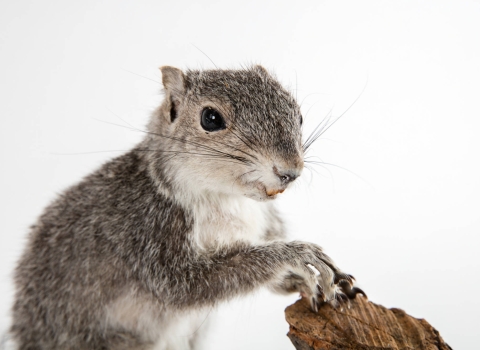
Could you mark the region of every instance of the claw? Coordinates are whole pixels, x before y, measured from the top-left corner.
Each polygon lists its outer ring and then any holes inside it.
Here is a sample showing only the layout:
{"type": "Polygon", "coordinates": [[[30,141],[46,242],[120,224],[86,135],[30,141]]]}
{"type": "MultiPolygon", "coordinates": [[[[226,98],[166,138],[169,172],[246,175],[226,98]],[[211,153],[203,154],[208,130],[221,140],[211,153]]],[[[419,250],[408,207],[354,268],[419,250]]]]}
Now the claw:
{"type": "Polygon", "coordinates": [[[355,279],[352,275],[341,273],[339,274],[335,274],[334,279],[334,283],[337,284],[341,282],[342,281],[346,281],[350,284],[353,285],[353,283],[355,280],[355,279]]]}
{"type": "Polygon", "coordinates": [[[329,302],[333,308],[337,309],[340,305],[341,304],[337,301],[339,300],[333,299],[329,301],[329,302]]]}
{"type": "Polygon", "coordinates": [[[317,291],[317,296],[318,300],[323,300],[324,302],[326,301],[326,297],[321,288],[318,284],[316,287],[317,291]]]}
{"type": "Polygon", "coordinates": [[[340,303],[347,303],[349,300],[349,298],[343,293],[337,293],[336,298],[340,303]]]}
{"type": "Polygon", "coordinates": [[[312,297],[311,300],[311,304],[312,310],[316,313],[318,313],[318,305],[316,299],[315,301],[315,297],[312,297]]]}
{"type": "Polygon", "coordinates": [[[367,300],[368,298],[368,297],[365,292],[362,289],[355,287],[353,288],[352,289],[352,293],[354,293],[354,297],[352,299],[357,295],[355,294],[362,294],[367,300]]]}
{"type": "Polygon", "coordinates": [[[338,292],[336,296],[336,300],[339,304],[341,308],[341,310],[342,312],[345,305],[346,305],[349,310],[351,306],[350,300],[348,297],[348,296],[341,292],[338,292]]]}
{"type": "Polygon", "coordinates": [[[351,284],[346,281],[341,281],[339,282],[339,286],[343,293],[350,299],[355,299],[355,298],[357,294],[361,294],[366,298],[368,298],[365,292],[361,289],[357,287],[353,287],[351,284]]]}

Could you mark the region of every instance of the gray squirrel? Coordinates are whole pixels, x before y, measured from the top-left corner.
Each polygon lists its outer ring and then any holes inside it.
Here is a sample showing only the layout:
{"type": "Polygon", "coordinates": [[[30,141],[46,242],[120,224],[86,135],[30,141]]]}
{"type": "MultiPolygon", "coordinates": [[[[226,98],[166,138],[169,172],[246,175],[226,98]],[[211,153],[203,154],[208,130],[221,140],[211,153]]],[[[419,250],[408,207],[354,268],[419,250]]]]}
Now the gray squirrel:
{"type": "Polygon", "coordinates": [[[258,66],[237,70],[182,70],[164,65],[161,69],[165,98],[150,120],[143,140],[131,151],[112,160],[68,190],[47,207],[31,230],[27,246],[15,270],[16,291],[10,335],[19,349],[195,349],[200,327],[212,307],[240,295],[244,295],[264,286],[281,293],[298,292],[309,300],[313,310],[317,312],[319,303],[354,298],[361,290],[353,286],[353,277],[342,272],[317,244],[297,241],[288,242],[282,222],[272,200],[300,175],[303,169],[302,118],[297,102],[264,67],[258,66]],[[308,265],[319,270],[317,276],[308,265]]]}

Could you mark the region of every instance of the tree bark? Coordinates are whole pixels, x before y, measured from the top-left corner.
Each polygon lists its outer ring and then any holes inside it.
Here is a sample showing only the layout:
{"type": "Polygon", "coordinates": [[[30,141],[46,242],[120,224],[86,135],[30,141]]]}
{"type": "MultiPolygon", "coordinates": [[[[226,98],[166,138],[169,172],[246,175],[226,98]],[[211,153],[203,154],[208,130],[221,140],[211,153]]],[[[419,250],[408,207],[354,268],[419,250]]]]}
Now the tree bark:
{"type": "Polygon", "coordinates": [[[334,308],[329,304],[323,302],[318,313],[314,313],[306,300],[301,299],[285,309],[286,319],[290,326],[288,336],[297,350],[384,350],[451,350],[450,346],[444,342],[438,331],[423,319],[417,319],[410,316],[400,309],[393,308],[389,309],[371,302],[359,294],[351,302],[350,308],[346,306],[334,308]]]}

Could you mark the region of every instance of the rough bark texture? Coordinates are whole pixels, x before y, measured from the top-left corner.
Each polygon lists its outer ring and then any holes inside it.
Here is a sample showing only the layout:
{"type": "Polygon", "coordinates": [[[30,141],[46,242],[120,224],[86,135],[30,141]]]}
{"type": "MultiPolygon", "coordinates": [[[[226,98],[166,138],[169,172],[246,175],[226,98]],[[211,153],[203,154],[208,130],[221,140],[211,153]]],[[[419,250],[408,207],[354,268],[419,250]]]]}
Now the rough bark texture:
{"type": "Polygon", "coordinates": [[[301,299],[286,309],[286,319],[290,326],[288,336],[297,350],[380,350],[384,349],[439,350],[447,350],[452,348],[444,342],[438,331],[423,319],[416,319],[406,314],[403,310],[394,308],[389,309],[368,301],[361,294],[351,301],[351,308],[336,309],[328,304],[323,304],[320,308],[318,313],[314,313],[306,300],[301,299]]]}

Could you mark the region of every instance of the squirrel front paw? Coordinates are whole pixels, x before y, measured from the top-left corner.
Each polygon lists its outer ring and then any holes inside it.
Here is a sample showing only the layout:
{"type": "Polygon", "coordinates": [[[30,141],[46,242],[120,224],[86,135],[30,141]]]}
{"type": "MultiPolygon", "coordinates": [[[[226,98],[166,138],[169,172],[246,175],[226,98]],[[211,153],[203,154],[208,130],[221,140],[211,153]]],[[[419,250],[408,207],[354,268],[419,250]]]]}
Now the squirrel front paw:
{"type": "Polygon", "coordinates": [[[305,298],[310,301],[311,307],[313,311],[317,312],[319,305],[323,302],[329,302],[336,307],[340,303],[348,302],[349,299],[354,299],[357,293],[366,294],[360,289],[353,286],[354,277],[344,273],[335,265],[332,259],[324,253],[321,247],[312,243],[295,241],[286,244],[289,250],[293,251],[293,261],[287,261],[285,267],[278,275],[272,287],[275,291],[285,293],[298,292],[305,298]],[[315,268],[319,272],[318,276],[310,266],[315,268]]]}

